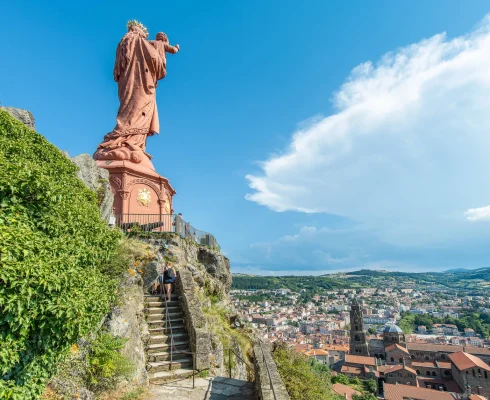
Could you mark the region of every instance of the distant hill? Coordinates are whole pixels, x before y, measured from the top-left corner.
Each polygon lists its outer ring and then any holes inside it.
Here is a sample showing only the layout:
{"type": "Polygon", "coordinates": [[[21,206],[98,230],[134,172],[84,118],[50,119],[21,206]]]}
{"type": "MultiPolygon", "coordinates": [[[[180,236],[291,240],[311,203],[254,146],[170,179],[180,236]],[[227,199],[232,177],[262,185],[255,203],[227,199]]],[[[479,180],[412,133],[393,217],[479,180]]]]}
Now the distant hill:
{"type": "Polygon", "coordinates": [[[380,287],[391,285],[411,287],[418,286],[420,290],[442,290],[455,291],[472,295],[481,295],[487,293],[490,288],[490,268],[472,269],[459,268],[441,272],[426,272],[420,273],[387,271],[383,270],[363,270],[318,276],[277,276],[273,277],[256,275],[234,274],[232,288],[237,289],[270,289],[288,288],[294,291],[306,290],[310,296],[316,294],[323,294],[328,290],[335,290],[345,288],[380,287]]]}
{"type": "Polygon", "coordinates": [[[448,273],[455,273],[464,272],[471,271],[465,268],[457,268],[455,269],[450,269],[443,272],[448,273]]]}

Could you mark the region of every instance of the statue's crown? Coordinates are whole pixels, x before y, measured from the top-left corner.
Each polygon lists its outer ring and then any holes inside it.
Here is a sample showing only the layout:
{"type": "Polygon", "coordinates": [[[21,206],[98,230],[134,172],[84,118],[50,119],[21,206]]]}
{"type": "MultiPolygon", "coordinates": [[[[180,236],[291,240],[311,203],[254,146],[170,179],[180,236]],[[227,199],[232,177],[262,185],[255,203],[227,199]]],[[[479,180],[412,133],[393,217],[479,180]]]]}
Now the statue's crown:
{"type": "Polygon", "coordinates": [[[148,34],[148,31],[146,27],[140,22],[136,20],[131,20],[127,22],[127,28],[128,30],[131,26],[135,26],[141,29],[144,33],[148,34]]]}

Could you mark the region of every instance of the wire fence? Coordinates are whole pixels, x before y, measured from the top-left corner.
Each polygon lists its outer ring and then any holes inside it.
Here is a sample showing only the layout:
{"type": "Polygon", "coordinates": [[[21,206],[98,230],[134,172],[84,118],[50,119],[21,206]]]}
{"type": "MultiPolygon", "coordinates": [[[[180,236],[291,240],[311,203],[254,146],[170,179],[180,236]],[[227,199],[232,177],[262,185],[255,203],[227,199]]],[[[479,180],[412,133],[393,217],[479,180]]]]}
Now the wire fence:
{"type": "Polygon", "coordinates": [[[214,236],[208,232],[195,229],[190,223],[185,221],[180,214],[120,214],[115,216],[115,225],[123,231],[127,233],[161,233],[166,232],[179,234],[183,238],[189,239],[200,245],[219,249],[219,246],[214,236]]]}

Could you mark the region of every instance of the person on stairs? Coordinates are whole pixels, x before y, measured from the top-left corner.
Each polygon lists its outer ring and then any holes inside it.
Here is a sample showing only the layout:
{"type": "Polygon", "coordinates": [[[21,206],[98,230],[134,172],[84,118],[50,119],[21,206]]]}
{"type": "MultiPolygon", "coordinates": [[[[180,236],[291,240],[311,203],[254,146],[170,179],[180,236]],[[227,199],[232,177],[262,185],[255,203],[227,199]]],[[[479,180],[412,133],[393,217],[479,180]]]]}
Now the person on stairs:
{"type": "Polygon", "coordinates": [[[161,294],[162,294],[166,293],[168,301],[171,301],[171,298],[172,286],[176,279],[176,274],[175,270],[170,262],[166,262],[166,263],[163,274],[159,276],[160,290],[161,294]]]}

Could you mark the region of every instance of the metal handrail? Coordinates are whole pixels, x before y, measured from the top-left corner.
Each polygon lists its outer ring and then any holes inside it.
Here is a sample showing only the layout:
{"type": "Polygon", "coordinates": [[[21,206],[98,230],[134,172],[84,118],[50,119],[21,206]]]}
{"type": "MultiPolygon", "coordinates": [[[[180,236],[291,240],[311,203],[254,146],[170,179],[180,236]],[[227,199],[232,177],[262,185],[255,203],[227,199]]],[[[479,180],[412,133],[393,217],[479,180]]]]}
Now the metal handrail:
{"type": "Polygon", "coordinates": [[[228,350],[228,357],[229,377],[232,378],[231,358],[231,352],[233,352],[238,359],[242,361],[245,365],[247,367],[251,370],[254,371],[254,367],[249,363],[242,358],[233,348],[229,347],[225,348],[224,349],[224,350],[228,350]]]}
{"type": "Polygon", "coordinates": [[[262,341],[259,339],[258,338],[259,346],[260,348],[263,356],[263,360],[264,364],[265,364],[269,379],[270,385],[270,389],[271,389],[273,394],[274,400],[278,400],[277,399],[271,376],[269,368],[267,362],[265,358],[265,354],[262,345],[262,341]]]}
{"type": "Polygon", "coordinates": [[[175,233],[184,238],[190,239],[199,245],[206,246],[213,248],[220,249],[215,237],[211,233],[195,229],[190,223],[185,221],[181,215],[169,214],[117,214],[115,217],[115,225],[126,233],[136,232],[137,233],[175,233]]]}

